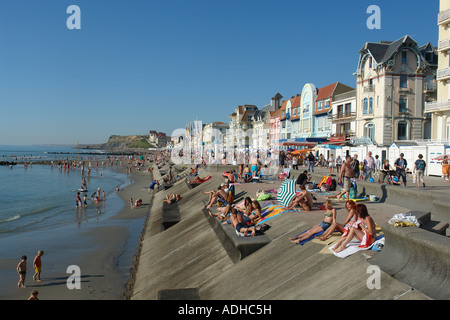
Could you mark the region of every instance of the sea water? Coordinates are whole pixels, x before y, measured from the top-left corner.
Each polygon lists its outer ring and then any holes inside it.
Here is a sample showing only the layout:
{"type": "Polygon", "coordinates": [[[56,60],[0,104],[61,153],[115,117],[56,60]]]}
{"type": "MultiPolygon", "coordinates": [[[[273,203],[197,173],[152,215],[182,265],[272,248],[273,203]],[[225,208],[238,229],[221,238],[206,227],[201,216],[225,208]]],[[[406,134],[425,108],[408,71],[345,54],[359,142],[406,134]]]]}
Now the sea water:
{"type": "Polygon", "coordinates": [[[18,162],[23,159],[55,160],[55,165],[27,165],[20,164],[13,166],[0,166],[0,237],[23,232],[40,229],[47,229],[61,225],[74,224],[80,225],[83,221],[87,221],[91,218],[99,219],[107,210],[108,196],[114,195],[115,187],[122,187],[129,183],[127,175],[116,171],[109,167],[92,167],[90,175],[84,174],[88,187],[88,192],[80,194],[88,196],[88,206],[77,209],[75,200],[78,190],[81,186],[81,170],[77,168],[69,170],[60,167],[56,164],[59,159],[69,159],[79,155],[76,148],[57,148],[33,146],[29,147],[0,147],[0,159],[9,159],[3,161],[10,161],[16,157],[18,162]],[[105,192],[107,200],[99,202],[92,201],[91,195],[96,192],[98,187],[105,192]]]}

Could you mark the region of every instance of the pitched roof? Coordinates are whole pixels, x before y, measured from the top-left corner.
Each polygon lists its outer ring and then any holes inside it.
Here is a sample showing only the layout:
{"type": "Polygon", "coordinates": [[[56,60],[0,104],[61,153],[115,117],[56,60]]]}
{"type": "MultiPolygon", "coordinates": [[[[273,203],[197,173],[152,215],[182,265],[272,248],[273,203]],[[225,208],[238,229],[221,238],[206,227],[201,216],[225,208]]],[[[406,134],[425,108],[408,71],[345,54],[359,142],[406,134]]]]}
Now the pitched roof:
{"type": "Polygon", "coordinates": [[[410,36],[407,35],[393,42],[371,43],[367,43],[361,48],[360,53],[364,53],[366,50],[370,52],[372,56],[378,64],[384,63],[388,61],[392,56],[395,53],[403,46],[409,46],[413,47],[417,46],[417,42],[413,40],[410,36]]]}
{"type": "Polygon", "coordinates": [[[318,93],[316,99],[316,101],[324,100],[325,99],[330,98],[333,94],[338,84],[338,82],[331,84],[322,88],[320,88],[318,89],[318,93]]]}

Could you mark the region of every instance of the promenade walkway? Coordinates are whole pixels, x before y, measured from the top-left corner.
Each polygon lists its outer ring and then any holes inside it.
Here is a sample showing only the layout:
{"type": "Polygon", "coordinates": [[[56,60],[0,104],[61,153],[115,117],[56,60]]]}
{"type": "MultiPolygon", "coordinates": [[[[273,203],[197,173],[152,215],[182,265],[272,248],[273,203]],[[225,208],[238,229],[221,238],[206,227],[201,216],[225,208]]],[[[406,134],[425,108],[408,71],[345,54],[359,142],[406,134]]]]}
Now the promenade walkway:
{"type": "MultiPolygon", "coordinates": [[[[386,244],[380,254],[370,250],[358,252],[343,259],[335,256],[328,249],[329,241],[322,242],[313,240],[302,246],[292,244],[288,239],[322,221],[324,212],[318,209],[308,212],[293,212],[281,214],[267,222],[271,227],[264,235],[251,238],[238,238],[221,225],[204,210],[204,202],[208,198],[201,191],[214,190],[223,180],[222,173],[231,167],[211,166],[200,171],[200,176],[211,175],[212,179],[192,189],[183,180],[176,182],[170,189],[156,193],[147,227],[144,231],[140,255],[131,299],[157,299],[170,297],[176,299],[237,300],[356,299],[380,299],[384,300],[399,299],[450,299],[449,278],[450,252],[449,237],[416,228],[390,228],[386,223],[395,213],[405,213],[417,207],[417,193],[436,200],[450,194],[450,184],[446,185],[440,178],[426,177],[426,188],[418,190],[412,183],[407,187],[394,187],[360,182],[358,191],[367,190],[370,194],[378,192],[384,196],[383,202],[366,202],[370,214],[386,233],[386,244]],[[168,193],[179,193],[184,198],[177,203],[181,220],[168,228],[163,228],[164,212],[162,201],[168,193]],[[380,272],[380,288],[374,289],[368,285],[372,263],[377,257],[381,267],[388,260],[400,261],[401,265],[396,266],[388,265],[392,272],[380,272]],[[411,247],[391,248],[389,241],[403,245],[411,242],[411,247]],[[396,196],[404,200],[397,204],[392,194],[399,191],[406,192],[396,196]],[[412,254],[427,254],[433,252],[433,260],[429,256],[419,259],[412,254]],[[245,246],[259,249],[249,254],[244,250],[245,246]],[[402,277],[402,270],[411,275],[412,280],[402,277]],[[424,281],[430,283],[435,289],[423,287],[424,281]],[[420,250],[411,238],[420,240],[420,250]],[[424,279],[415,284],[413,279],[424,279]],[[430,250],[429,243],[435,246],[430,250]],[[437,263],[442,267],[435,269],[437,263]]],[[[277,189],[283,181],[277,179],[256,183],[241,183],[236,186],[236,194],[255,198],[257,190],[277,189]]],[[[344,202],[336,202],[339,221],[345,219],[346,213],[343,207],[344,202]]],[[[318,182],[328,171],[324,168],[315,168],[314,179],[318,182]]],[[[441,222],[445,216],[440,209],[439,218],[441,222]]],[[[318,194],[318,202],[324,201],[324,196],[318,194]]],[[[291,173],[296,177],[304,168],[291,173]]]]}

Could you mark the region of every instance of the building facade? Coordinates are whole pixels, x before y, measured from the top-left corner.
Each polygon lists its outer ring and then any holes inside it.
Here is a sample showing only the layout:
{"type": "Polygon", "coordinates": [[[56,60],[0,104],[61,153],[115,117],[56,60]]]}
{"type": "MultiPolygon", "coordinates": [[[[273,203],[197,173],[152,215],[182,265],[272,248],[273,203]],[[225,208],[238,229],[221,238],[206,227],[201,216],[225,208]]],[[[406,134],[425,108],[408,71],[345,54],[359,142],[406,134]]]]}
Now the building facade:
{"type": "Polygon", "coordinates": [[[365,137],[376,145],[388,146],[396,141],[411,140],[420,140],[429,134],[424,129],[430,130],[430,119],[424,114],[425,101],[436,100],[436,91],[428,90],[427,83],[433,83],[437,69],[435,49],[433,49],[430,55],[425,55],[426,48],[420,47],[410,36],[405,36],[393,42],[385,41],[378,43],[366,43],[361,50],[356,73],[357,85],[356,99],[358,104],[356,115],[357,119],[356,128],[356,136],[365,137]]]}
{"type": "Polygon", "coordinates": [[[334,104],[336,95],[342,94],[353,90],[355,89],[338,82],[329,85],[318,89],[318,92],[315,103],[315,107],[313,116],[313,120],[312,137],[317,138],[329,139],[332,134],[332,123],[329,116],[334,108],[334,104]]]}
{"type": "Polygon", "coordinates": [[[438,53],[437,87],[437,101],[430,101],[426,103],[425,112],[431,116],[432,125],[431,136],[431,140],[441,140],[450,141],[450,62],[449,58],[450,50],[450,0],[440,0],[440,5],[438,17],[439,36],[438,53]]]}
{"type": "Polygon", "coordinates": [[[338,94],[334,96],[333,107],[331,112],[328,116],[329,120],[331,123],[331,132],[330,141],[346,141],[350,140],[356,136],[356,114],[357,106],[356,93],[356,89],[344,93],[338,94]]]}

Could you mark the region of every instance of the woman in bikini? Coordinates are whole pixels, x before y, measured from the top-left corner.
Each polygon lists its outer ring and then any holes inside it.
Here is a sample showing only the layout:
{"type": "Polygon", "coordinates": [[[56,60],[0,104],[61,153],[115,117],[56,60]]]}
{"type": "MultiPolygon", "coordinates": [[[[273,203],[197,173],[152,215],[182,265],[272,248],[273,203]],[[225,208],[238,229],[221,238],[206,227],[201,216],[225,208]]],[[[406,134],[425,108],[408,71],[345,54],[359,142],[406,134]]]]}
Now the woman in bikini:
{"type": "Polygon", "coordinates": [[[331,200],[326,200],[324,204],[326,208],[326,211],[325,216],[322,222],[303,233],[298,236],[288,239],[293,243],[297,244],[311,237],[315,234],[320,232],[325,231],[336,221],[336,210],[333,206],[331,200]]]}
{"type": "Polygon", "coordinates": [[[345,249],[347,245],[351,240],[355,238],[361,241],[360,248],[366,248],[371,245],[374,241],[376,237],[376,228],[374,220],[369,215],[367,208],[364,204],[357,204],[356,207],[356,212],[358,217],[357,221],[353,223],[349,230],[348,235],[344,234],[340,241],[331,249],[337,253],[345,249]]]}
{"type": "Polygon", "coordinates": [[[331,226],[321,235],[317,237],[319,240],[324,241],[328,239],[334,232],[339,232],[345,235],[348,231],[348,229],[351,225],[351,221],[355,222],[357,219],[356,207],[356,203],[352,200],[347,200],[345,204],[345,207],[348,212],[348,215],[344,223],[342,224],[339,223],[335,220],[331,226]]]}

